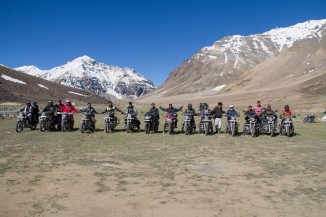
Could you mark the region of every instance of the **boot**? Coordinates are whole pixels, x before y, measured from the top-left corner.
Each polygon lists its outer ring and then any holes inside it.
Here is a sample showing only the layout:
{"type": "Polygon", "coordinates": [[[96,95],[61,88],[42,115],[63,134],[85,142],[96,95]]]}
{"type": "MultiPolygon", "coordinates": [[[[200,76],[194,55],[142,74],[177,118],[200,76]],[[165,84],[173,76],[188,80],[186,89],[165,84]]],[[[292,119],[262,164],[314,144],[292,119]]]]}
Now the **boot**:
{"type": "Polygon", "coordinates": [[[219,132],[218,129],[219,129],[217,125],[216,124],[215,129],[216,134],[220,133],[219,132]]]}
{"type": "Polygon", "coordinates": [[[217,131],[218,134],[222,133],[221,132],[221,128],[218,128],[217,131]]]}

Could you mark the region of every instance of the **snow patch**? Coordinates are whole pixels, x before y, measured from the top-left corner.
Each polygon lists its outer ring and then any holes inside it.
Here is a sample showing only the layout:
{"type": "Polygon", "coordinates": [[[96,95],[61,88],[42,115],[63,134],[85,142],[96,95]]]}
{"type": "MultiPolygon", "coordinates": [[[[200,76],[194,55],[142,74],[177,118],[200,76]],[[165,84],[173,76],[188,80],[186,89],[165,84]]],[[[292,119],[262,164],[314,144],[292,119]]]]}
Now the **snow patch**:
{"type": "Polygon", "coordinates": [[[24,84],[26,85],[27,84],[23,81],[10,77],[6,75],[2,75],[1,77],[6,80],[17,83],[24,84]]]}
{"type": "Polygon", "coordinates": [[[289,78],[293,76],[293,74],[290,75],[285,78],[289,78]]]}
{"type": "Polygon", "coordinates": [[[42,88],[49,89],[49,88],[41,84],[38,84],[38,86],[40,86],[42,88]]]}
{"type": "Polygon", "coordinates": [[[67,91],[68,93],[72,93],[73,94],[82,96],[87,97],[87,95],[82,94],[70,91],[67,91]]]}
{"type": "Polygon", "coordinates": [[[218,86],[212,89],[213,90],[218,92],[219,91],[227,85],[225,84],[218,86]]]}

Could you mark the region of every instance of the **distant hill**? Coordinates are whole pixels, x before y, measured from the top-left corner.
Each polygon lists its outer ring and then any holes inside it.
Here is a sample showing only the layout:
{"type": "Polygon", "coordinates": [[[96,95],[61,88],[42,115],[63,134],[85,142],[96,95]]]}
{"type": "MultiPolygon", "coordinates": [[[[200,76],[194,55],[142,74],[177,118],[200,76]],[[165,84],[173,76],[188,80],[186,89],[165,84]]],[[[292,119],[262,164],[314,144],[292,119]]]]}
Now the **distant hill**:
{"type": "Polygon", "coordinates": [[[82,103],[88,103],[86,102],[97,103],[106,103],[107,99],[90,92],[83,90],[65,86],[54,82],[48,81],[44,79],[22,73],[0,65],[0,102],[21,102],[23,103],[27,100],[37,100],[42,103],[47,103],[50,99],[55,101],[59,98],[63,100],[70,99],[74,102],[78,101],[82,103]]]}

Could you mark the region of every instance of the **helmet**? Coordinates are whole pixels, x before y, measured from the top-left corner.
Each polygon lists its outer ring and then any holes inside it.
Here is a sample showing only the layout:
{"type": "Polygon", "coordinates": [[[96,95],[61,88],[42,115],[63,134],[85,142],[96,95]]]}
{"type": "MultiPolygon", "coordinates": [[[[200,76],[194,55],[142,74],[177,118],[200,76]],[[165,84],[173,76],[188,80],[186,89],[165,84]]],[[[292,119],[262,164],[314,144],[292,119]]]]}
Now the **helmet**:
{"type": "Polygon", "coordinates": [[[188,107],[192,107],[192,104],[190,103],[189,102],[188,107]]]}
{"type": "Polygon", "coordinates": [[[71,103],[71,101],[70,100],[66,100],[66,103],[71,103]]]}
{"type": "Polygon", "coordinates": [[[234,108],[234,106],[232,105],[228,106],[231,108],[234,108]]]}
{"type": "Polygon", "coordinates": [[[30,101],[26,101],[26,104],[31,104],[30,101]]]}

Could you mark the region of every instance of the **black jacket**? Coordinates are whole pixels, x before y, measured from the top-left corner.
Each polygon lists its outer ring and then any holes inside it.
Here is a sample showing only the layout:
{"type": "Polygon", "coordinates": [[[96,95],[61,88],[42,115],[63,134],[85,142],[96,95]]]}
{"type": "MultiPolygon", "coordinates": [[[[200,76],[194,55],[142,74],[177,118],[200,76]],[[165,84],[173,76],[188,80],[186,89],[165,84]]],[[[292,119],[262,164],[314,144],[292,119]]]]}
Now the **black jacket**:
{"type": "Polygon", "coordinates": [[[218,106],[216,107],[212,110],[212,115],[213,113],[214,118],[222,118],[222,117],[225,112],[224,110],[223,112],[222,106],[220,109],[218,106]]]}

